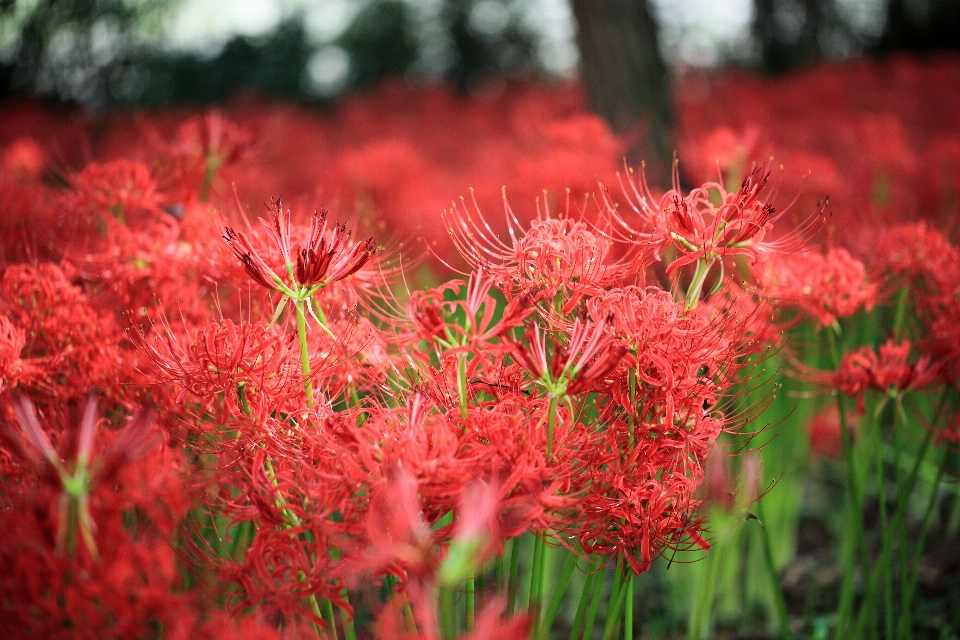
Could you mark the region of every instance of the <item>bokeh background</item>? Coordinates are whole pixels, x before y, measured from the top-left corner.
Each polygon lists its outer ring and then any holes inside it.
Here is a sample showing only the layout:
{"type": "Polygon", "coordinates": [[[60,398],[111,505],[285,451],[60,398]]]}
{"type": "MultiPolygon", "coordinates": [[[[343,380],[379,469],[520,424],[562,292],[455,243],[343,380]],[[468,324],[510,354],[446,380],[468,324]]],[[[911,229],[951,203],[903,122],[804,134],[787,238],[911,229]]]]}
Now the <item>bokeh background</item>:
{"type": "Polygon", "coordinates": [[[328,106],[348,93],[397,75],[413,83],[449,82],[462,92],[496,91],[502,79],[559,80],[581,77],[589,88],[594,106],[618,127],[630,125],[637,110],[664,111],[657,118],[669,118],[662,97],[648,95],[665,91],[665,76],[680,76],[698,69],[736,66],[774,74],[792,71],[824,59],[885,55],[898,51],[923,52],[960,49],[960,0],[606,0],[600,3],[580,0],[3,0],[0,4],[0,98],[28,95],[97,108],[117,104],[143,106],[220,102],[243,90],[328,106]],[[612,55],[641,62],[603,68],[612,55]],[[614,42],[622,52],[600,53],[614,42]],[[649,94],[628,99],[630,93],[649,94]]]}
{"type": "MultiPolygon", "coordinates": [[[[425,263],[408,281],[417,287],[435,286],[457,258],[440,217],[451,200],[474,191],[476,206],[502,231],[502,185],[524,224],[544,205],[572,211],[601,181],[613,186],[617,170],[644,160],[654,189],[669,184],[673,155],[680,157],[680,178],[688,187],[721,174],[735,187],[751,163],[773,158],[782,167],[780,195],[801,220],[830,202],[825,235],[875,271],[879,231],[906,222],[926,223],[956,241],[960,201],[960,0],[0,0],[0,245],[0,265],[63,259],[73,219],[86,220],[73,193],[99,194],[98,171],[143,178],[152,213],[199,247],[220,246],[213,220],[245,211],[253,218],[279,195],[302,221],[320,204],[392,248],[401,244],[425,263]]],[[[764,567],[775,566],[791,625],[808,638],[826,638],[841,585],[837,552],[846,536],[837,420],[813,420],[829,399],[809,385],[790,381],[764,416],[772,428],[758,440],[770,551],[743,511],[711,515],[710,535],[720,553],[659,563],[637,583],[637,616],[651,637],[773,637],[778,608],[764,567]]],[[[956,638],[960,623],[960,491],[956,483],[936,494],[935,538],[924,552],[914,620],[935,638],[956,638]]],[[[143,248],[150,264],[137,257],[109,281],[128,296],[108,304],[149,313],[159,299],[182,314],[190,297],[205,319],[200,283],[188,291],[177,263],[143,248]]],[[[844,332],[851,345],[883,343],[877,313],[851,319],[844,332]]],[[[827,368],[825,331],[797,335],[816,366],[827,368]]],[[[960,477],[960,456],[950,452],[951,477],[960,477]]],[[[874,491],[865,514],[880,513],[874,491]]]]}

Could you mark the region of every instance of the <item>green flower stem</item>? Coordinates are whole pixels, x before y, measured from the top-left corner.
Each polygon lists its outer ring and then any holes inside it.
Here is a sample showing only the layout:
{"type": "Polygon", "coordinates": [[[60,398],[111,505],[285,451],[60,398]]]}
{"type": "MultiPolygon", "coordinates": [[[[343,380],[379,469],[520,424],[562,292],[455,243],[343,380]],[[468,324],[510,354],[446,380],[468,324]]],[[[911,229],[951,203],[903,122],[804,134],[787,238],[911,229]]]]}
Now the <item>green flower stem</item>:
{"type": "Polygon", "coordinates": [[[574,620],[568,640],[575,640],[582,635],[586,615],[590,597],[594,590],[594,583],[600,571],[596,569],[592,571],[588,570],[582,588],[574,620]]]}
{"type": "Polygon", "coordinates": [[[558,581],[554,590],[549,604],[539,628],[539,632],[536,637],[543,638],[548,638],[550,629],[558,613],[564,597],[577,565],[578,555],[573,552],[569,552],[566,558],[558,581]]]}
{"type": "Polygon", "coordinates": [[[307,409],[314,409],[314,404],[308,348],[306,334],[306,320],[303,300],[295,300],[298,336],[300,347],[300,353],[302,370],[304,381],[304,389],[306,400],[307,409]]]}
{"type": "Polygon", "coordinates": [[[545,566],[544,559],[545,552],[543,536],[535,535],[534,538],[533,556],[531,564],[528,605],[533,622],[533,627],[537,628],[540,612],[540,589],[545,566]]]}
{"type": "Polygon", "coordinates": [[[483,568],[481,566],[477,571],[474,578],[475,600],[475,609],[478,611],[483,611],[486,603],[485,600],[485,577],[483,568]]]}
{"type": "Polygon", "coordinates": [[[414,637],[419,637],[415,616],[414,616],[410,602],[405,593],[400,594],[400,596],[403,600],[402,610],[408,627],[413,633],[414,637]]]}
{"type": "MultiPolygon", "coordinates": [[[[869,432],[875,441],[876,467],[875,465],[881,540],[881,551],[876,563],[870,567],[870,574],[864,574],[867,586],[857,619],[855,637],[864,637],[868,618],[872,626],[873,635],[876,636],[877,593],[882,579],[884,587],[885,617],[892,616],[892,594],[887,587],[892,588],[892,575],[890,571],[891,533],[888,526],[886,485],[883,458],[883,445],[879,425],[873,425],[869,432]]],[[[896,426],[897,411],[895,409],[893,428],[895,434],[896,426]]],[[[888,629],[887,638],[892,637],[892,629],[888,629]]],[[[887,623],[892,624],[892,617],[887,623]]]]}
{"type": "Polygon", "coordinates": [[[461,353],[457,355],[457,384],[460,403],[460,413],[461,419],[466,420],[468,403],[467,392],[468,394],[466,374],[467,364],[467,354],[461,353]]]}
{"type": "Polygon", "coordinates": [[[549,462],[552,456],[552,452],[554,435],[557,419],[558,397],[552,394],[551,393],[549,402],[548,413],[547,438],[546,449],[546,454],[547,462],[549,462]]]}
{"type": "Polygon", "coordinates": [[[440,589],[440,615],[441,633],[442,637],[448,640],[452,640],[456,633],[455,613],[454,610],[455,605],[453,597],[453,589],[444,587],[440,589]]]}
{"type": "Polygon", "coordinates": [[[237,392],[241,410],[244,415],[249,417],[253,414],[246,394],[246,390],[247,382],[241,382],[236,385],[237,392]]]}
{"type": "MultiPolygon", "coordinates": [[[[851,552],[845,556],[845,567],[841,593],[836,632],[838,640],[846,637],[846,628],[853,606],[854,588],[853,581],[854,567],[859,555],[864,576],[869,573],[869,564],[866,557],[865,537],[862,520],[862,505],[858,487],[851,434],[842,397],[838,393],[836,397],[841,427],[841,442],[846,471],[849,516],[847,521],[852,534],[850,542],[853,546],[851,552]]],[[[826,331],[834,365],[837,369],[841,361],[841,356],[834,332],[829,327],[826,331]]]]}
{"type": "Polygon", "coordinates": [[[512,615],[516,608],[516,604],[517,594],[519,590],[519,567],[521,551],[521,541],[520,537],[515,537],[511,542],[511,554],[507,590],[507,605],[506,612],[508,616],[512,615]]]}
{"type": "MultiPolygon", "coordinates": [[[[917,480],[922,466],[933,440],[933,430],[927,427],[925,437],[909,474],[906,486],[898,486],[898,492],[902,492],[902,497],[898,497],[898,510],[895,520],[895,531],[899,532],[900,540],[907,541],[906,518],[909,502],[909,497],[915,489],[917,480]]],[[[906,549],[900,555],[901,596],[908,591],[908,575],[910,574],[906,549]]],[[[938,424],[947,405],[948,395],[948,390],[946,386],[942,391],[931,422],[934,425],[938,424]]],[[[903,617],[912,618],[912,610],[905,609],[901,604],[901,626],[903,617]]],[[[903,411],[903,406],[901,402],[898,408],[903,411]]],[[[905,414],[903,418],[906,423],[905,414]]]]}
{"type": "Polygon", "coordinates": [[[696,589],[690,613],[690,620],[688,625],[687,640],[700,640],[708,635],[712,618],[716,586],[721,565],[726,561],[728,540],[719,539],[705,556],[707,580],[700,580],[696,589]]]}
{"type": "Polygon", "coordinates": [[[909,578],[901,594],[901,615],[899,621],[898,636],[904,638],[912,638],[912,610],[913,598],[916,586],[916,579],[923,550],[939,492],[940,485],[945,471],[944,462],[941,458],[936,478],[933,483],[928,503],[925,512],[920,533],[909,572],[909,578]]]}
{"type": "Polygon", "coordinates": [[[898,295],[893,327],[893,336],[895,340],[902,340],[903,327],[905,322],[905,316],[909,291],[909,287],[904,287],[898,295]]]}
{"type": "Polygon", "coordinates": [[[760,525],[764,558],[777,612],[779,630],[782,640],[788,640],[792,637],[789,629],[787,605],[780,578],[773,556],[773,549],[769,532],[765,525],[765,519],[762,498],[757,504],[757,520],[760,525]]]}
{"type": "Polygon", "coordinates": [[[622,558],[618,558],[617,566],[615,570],[614,577],[602,640],[613,640],[614,636],[619,628],[624,601],[626,594],[626,585],[623,574],[623,563],[622,558]]]}
{"type": "Polygon", "coordinates": [[[627,578],[627,590],[624,614],[624,640],[633,640],[633,623],[634,593],[634,581],[636,576],[630,573],[627,578]]]}
{"type": "Polygon", "coordinates": [[[706,279],[717,258],[706,259],[702,258],[697,261],[696,270],[687,293],[684,305],[684,311],[687,312],[693,310],[698,305],[706,279]]]}
{"type": "Polygon", "coordinates": [[[604,579],[605,570],[601,568],[597,570],[597,577],[593,584],[593,591],[583,631],[583,640],[589,640],[592,636],[592,632],[599,606],[604,579]]]}
{"type": "Polygon", "coordinates": [[[475,587],[475,578],[469,578],[466,582],[465,594],[466,604],[466,620],[465,624],[467,632],[472,632],[475,624],[475,598],[476,594],[475,587]]]}
{"type": "MultiPolygon", "coordinates": [[[[323,609],[323,618],[326,623],[328,632],[328,636],[334,640],[338,640],[338,635],[332,602],[328,599],[325,599],[323,609]]],[[[311,594],[310,598],[314,607],[316,607],[316,600],[315,595],[311,594]]]]}
{"type": "Polygon", "coordinates": [[[506,587],[504,565],[504,556],[506,552],[506,545],[504,545],[504,553],[497,557],[494,564],[494,584],[496,592],[501,593],[506,591],[506,587]]]}
{"type": "MultiPolygon", "coordinates": [[[[357,640],[356,632],[353,617],[345,610],[341,608],[341,619],[344,632],[345,640],[357,640]]],[[[345,588],[342,592],[341,596],[344,602],[345,603],[349,604],[349,598],[347,590],[345,588]]]]}

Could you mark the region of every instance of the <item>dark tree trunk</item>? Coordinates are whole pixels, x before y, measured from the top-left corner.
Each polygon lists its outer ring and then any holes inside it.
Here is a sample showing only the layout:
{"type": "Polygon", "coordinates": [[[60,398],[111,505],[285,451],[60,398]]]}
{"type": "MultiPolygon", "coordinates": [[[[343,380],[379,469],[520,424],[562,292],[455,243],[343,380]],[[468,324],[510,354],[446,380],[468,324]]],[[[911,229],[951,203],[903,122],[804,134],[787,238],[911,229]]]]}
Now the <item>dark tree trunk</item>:
{"type": "Polygon", "coordinates": [[[837,55],[842,52],[830,50],[844,41],[853,46],[854,40],[849,28],[840,17],[834,0],[754,0],[755,13],[752,28],[753,36],[759,48],[761,69],[773,73],[783,73],[813,62],[825,55],[837,55]]]}
{"type": "Polygon", "coordinates": [[[940,50],[960,51],[960,0],[887,0],[885,27],[877,49],[882,52],[902,51],[921,52],[940,50]]]}
{"type": "Polygon", "coordinates": [[[662,182],[669,174],[674,149],[671,142],[672,110],[668,71],[659,50],[657,26],[647,0],[572,0],[573,13],[579,25],[578,40],[581,56],[581,71],[593,110],[607,120],[616,132],[627,135],[639,133],[643,135],[629,152],[628,159],[632,164],[644,159],[652,172],[652,176],[662,182]]]}

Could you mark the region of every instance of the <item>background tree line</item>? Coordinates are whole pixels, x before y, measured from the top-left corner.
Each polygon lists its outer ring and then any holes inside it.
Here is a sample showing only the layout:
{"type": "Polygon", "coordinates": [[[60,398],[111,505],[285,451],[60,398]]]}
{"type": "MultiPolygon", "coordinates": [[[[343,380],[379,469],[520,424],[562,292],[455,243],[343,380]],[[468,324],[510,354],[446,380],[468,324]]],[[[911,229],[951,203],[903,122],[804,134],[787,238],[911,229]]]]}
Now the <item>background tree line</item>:
{"type": "MultiPolygon", "coordinates": [[[[300,18],[288,18],[266,37],[234,37],[213,57],[156,47],[155,38],[176,0],[0,0],[0,99],[28,95],[61,102],[99,106],[113,104],[145,106],[222,101],[244,88],[271,96],[331,104],[340,96],[389,76],[422,75],[425,50],[440,50],[445,58],[440,76],[467,94],[490,78],[537,78],[551,75],[535,54],[536,34],[519,19],[519,0],[445,0],[439,12],[426,22],[415,17],[411,3],[396,0],[368,0],[334,44],[348,56],[348,75],[321,96],[305,82],[315,50],[300,18]],[[478,12],[496,10],[495,21],[478,19],[478,12]]],[[[896,51],[960,50],[960,0],[889,0],[876,6],[883,28],[868,32],[841,9],[841,0],[753,0],[752,54],[736,58],[765,73],[785,73],[824,58],[863,54],[881,55],[896,51]]],[[[642,120],[650,133],[638,155],[669,160],[671,149],[670,73],[661,49],[655,7],[649,0],[569,0],[577,24],[581,74],[593,108],[619,131],[629,131],[642,120]]]]}

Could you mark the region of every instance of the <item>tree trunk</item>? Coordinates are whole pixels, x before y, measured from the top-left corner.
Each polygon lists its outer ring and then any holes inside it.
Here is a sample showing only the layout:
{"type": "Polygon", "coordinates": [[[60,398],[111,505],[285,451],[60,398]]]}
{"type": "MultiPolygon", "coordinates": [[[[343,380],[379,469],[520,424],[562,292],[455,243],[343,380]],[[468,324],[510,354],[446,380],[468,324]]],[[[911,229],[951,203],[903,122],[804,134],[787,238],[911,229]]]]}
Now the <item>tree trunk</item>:
{"type": "Polygon", "coordinates": [[[644,159],[657,182],[668,178],[674,149],[671,142],[672,108],[668,72],[659,50],[657,26],[647,0],[572,0],[573,12],[579,27],[578,36],[581,58],[581,71],[593,110],[608,121],[615,132],[638,139],[628,151],[628,161],[634,164],[644,159]]]}

